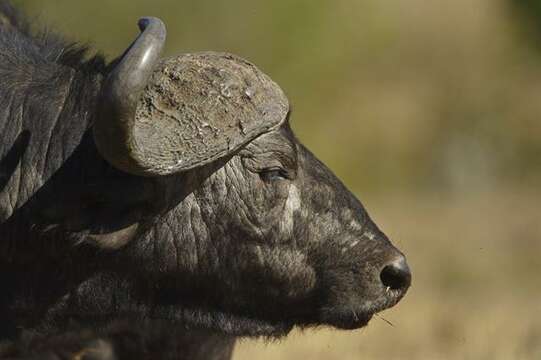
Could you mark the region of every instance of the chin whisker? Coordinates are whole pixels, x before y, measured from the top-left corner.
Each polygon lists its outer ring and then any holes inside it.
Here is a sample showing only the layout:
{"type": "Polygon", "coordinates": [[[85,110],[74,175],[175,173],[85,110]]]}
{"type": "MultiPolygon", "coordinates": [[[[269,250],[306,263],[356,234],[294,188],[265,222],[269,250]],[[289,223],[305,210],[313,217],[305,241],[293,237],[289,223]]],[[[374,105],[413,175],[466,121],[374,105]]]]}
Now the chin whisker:
{"type": "Polygon", "coordinates": [[[392,327],[396,327],[395,326],[393,323],[386,319],[382,316],[376,313],[373,315],[379,318],[386,323],[392,327]]]}

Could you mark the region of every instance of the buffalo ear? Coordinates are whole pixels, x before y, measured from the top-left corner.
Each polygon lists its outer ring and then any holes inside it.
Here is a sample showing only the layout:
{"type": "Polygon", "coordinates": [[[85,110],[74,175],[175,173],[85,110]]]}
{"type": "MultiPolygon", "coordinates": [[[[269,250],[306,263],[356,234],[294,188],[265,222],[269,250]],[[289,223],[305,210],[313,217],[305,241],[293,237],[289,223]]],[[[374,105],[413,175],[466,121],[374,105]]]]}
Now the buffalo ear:
{"type": "Polygon", "coordinates": [[[96,145],[101,155],[117,169],[139,176],[164,176],[184,171],[207,164],[232,153],[258,136],[280,126],[285,121],[289,108],[287,99],[283,92],[275,83],[252,64],[238,57],[228,54],[211,52],[183,55],[159,61],[166,37],[166,26],[160,19],[148,17],[140,20],[139,25],[141,32],[105,80],[93,132],[96,145]]]}

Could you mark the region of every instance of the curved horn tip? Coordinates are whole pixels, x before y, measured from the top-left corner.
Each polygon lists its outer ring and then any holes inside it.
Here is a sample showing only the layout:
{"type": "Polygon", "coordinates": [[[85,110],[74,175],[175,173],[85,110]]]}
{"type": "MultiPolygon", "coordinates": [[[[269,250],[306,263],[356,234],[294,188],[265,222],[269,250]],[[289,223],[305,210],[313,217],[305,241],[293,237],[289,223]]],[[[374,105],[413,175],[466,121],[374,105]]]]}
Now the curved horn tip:
{"type": "Polygon", "coordinates": [[[150,27],[151,32],[157,36],[161,38],[165,38],[166,34],[166,27],[164,23],[160,18],[154,17],[141,17],[138,22],[138,26],[141,32],[145,31],[150,27]]]}
{"type": "Polygon", "coordinates": [[[133,174],[148,173],[145,163],[145,156],[139,152],[134,144],[135,115],[138,102],[156,66],[159,62],[160,56],[166,40],[166,29],[164,24],[160,19],[153,17],[145,17],[138,21],[141,32],[125,53],[120,61],[105,80],[102,91],[100,107],[100,115],[94,126],[94,138],[99,151],[106,160],[114,166],[120,169],[133,174]]]}

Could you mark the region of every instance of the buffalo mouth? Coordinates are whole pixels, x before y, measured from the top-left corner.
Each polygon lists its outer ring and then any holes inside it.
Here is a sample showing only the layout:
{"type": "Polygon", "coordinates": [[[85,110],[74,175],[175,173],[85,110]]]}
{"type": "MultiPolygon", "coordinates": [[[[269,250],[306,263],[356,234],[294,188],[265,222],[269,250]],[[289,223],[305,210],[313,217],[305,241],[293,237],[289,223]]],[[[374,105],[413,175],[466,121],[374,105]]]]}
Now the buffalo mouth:
{"type": "Polygon", "coordinates": [[[353,330],[365,327],[375,315],[396,305],[406,294],[407,288],[392,289],[383,287],[369,298],[364,297],[358,292],[343,295],[341,301],[333,302],[324,301],[319,303],[315,298],[326,298],[319,292],[315,292],[315,296],[295,304],[280,306],[272,310],[267,307],[268,314],[264,315],[261,311],[254,317],[257,310],[246,312],[246,308],[226,309],[219,310],[219,306],[205,309],[191,308],[179,309],[178,305],[169,307],[169,311],[162,312],[154,310],[153,315],[162,318],[187,322],[203,328],[214,329],[229,335],[255,337],[261,336],[279,338],[287,335],[294,327],[305,328],[327,326],[342,330],[353,330]]]}
{"type": "Polygon", "coordinates": [[[358,312],[353,309],[347,311],[343,310],[337,311],[333,311],[327,314],[322,316],[321,323],[329,325],[338,329],[347,330],[353,330],[361,328],[366,326],[372,318],[374,314],[358,312]]]}
{"type": "Polygon", "coordinates": [[[89,323],[99,324],[102,320],[108,323],[113,320],[140,322],[156,321],[169,323],[173,326],[179,326],[184,329],[199,330],[204,330],[237,337],[257,337],[280,338],[286,336],[294,327],[305,328],[322,326],[329,326],[343,330],[354,330],[367,326],[372,317],[378,313],[395,305],[405,294],[390,290],[386,300],[364,301],[356,306],[344,303],[325,306],[306,307],[306,312],[299,314],[282,312],[268,317],[259,315],[250,314],[222,309],[185,306],[178,304],[154,304],[154,306],[129,306],[129,309],[117,309],[107,315],[91,316],[79,315],[74,317],[89,323]]]}
{"type": "Polygon", "coordinates": [[[352,300],[348,301],[342,301],[333,305],[322,307],[320,311],[318,322],[321,324],[326,324],[339,329],[348,330],[358,329],[366,326],[373,316],[396,305],[406,294],[408,288],[394,289],[386,288],[381,291],[372,299],[368,300],[356,301],[352,300]]]}

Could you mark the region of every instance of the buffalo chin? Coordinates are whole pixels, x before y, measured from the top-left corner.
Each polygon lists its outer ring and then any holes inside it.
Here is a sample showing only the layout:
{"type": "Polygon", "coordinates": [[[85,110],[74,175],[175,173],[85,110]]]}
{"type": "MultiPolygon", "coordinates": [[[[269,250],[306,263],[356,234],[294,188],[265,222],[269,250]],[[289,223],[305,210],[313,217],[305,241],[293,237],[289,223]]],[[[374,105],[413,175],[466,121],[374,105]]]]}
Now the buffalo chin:
{"type": "Polygon", "coordinates": [[[369,322],[372,318],[373,314],[366,314],[356,313],[351,311],[346,313],[344,312],[333,313],[326,315],[322,316],[321,323],[327,324],[338,329],[345,330],[352,330],[359,329],[368,325],[369,322]]]}
{"type": "Polygon", "coordinates": [[[229,336],[240,337],[259,337],[280,338],[286,336],[293,328],[295,324],[284,321],[276,321],[256,318],[252,318],[236,314],[203,309],[180,309],[177,307],[165,307],[158,310],[154,310],[150,316],[153,319],[165,319],[181,325],[186,329],[203,330],[219,333],[229,336]]]}
{"type": "Polygon", "coordinates": [[[99,328],[116,324],[128,324],[137,328],[146,329],[156,327],[168,327],[172,330],[192,331],[219,334],[228,337],[256,337],[279,338],[286,337],[296,324],[280,321],[272,321],[245,317],[233,314],[201,309],[184,309],[176,307],[162,307],[149,311],[123,312],[108,316],[88,317],[69,317],[69,322],[64,318],[62,323],[92,324],[92,327],[99,328]]]}

